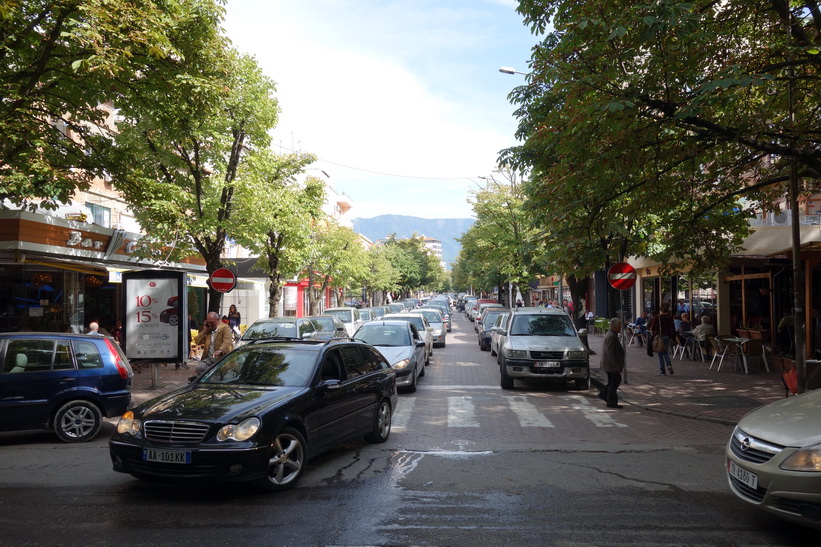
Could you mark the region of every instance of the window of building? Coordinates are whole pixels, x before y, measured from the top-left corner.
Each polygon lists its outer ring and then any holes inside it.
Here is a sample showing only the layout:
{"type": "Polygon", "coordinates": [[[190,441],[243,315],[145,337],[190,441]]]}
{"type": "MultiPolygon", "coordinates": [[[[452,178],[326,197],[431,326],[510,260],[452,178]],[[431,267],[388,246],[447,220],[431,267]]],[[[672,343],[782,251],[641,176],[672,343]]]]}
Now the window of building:
{"type": "Polygon", "coordinates": [[[94,219],[94,223],[100,226],[108,228],[111,224],[111,209],[103,206],[91,203],[86,203],[86,205],[92,212],[94,219]]]}

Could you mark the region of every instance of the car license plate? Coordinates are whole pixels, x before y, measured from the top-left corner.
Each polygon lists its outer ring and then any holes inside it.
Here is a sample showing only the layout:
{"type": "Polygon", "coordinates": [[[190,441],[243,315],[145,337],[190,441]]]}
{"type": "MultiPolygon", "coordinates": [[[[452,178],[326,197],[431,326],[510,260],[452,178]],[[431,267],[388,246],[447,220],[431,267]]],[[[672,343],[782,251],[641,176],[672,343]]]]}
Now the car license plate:
{"type": "Polygon", "coordinates": [[[732,476],[752,489],[758,489],[758,479],[757,475],[737,465],[732,461],[728,459],[728,473],[732,476]]]}
{"type": "Polygon", "coordinates": [[[534,366],[537,368],[559,368],[563,365],[561,362],[551,361],[537,361],[534,366]]]}
{"type": "Polygon", "coordinates": [[[182,464],[191,464],[191,451],[185,451],[163,450],[150,449],[144,448],[142,454],[143,461],[182,464]]]}

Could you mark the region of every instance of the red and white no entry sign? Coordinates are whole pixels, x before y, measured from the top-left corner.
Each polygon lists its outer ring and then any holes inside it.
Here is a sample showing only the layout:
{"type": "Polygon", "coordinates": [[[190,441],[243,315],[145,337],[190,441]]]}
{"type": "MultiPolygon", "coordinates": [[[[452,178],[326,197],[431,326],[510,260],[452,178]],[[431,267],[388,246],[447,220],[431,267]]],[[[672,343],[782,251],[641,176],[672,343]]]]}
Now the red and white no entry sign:
{"type": "Polygon", "coordinates": [[[229,292],[235,288],[237,280],[236,276],[233,272],[226,268],[220,268],[212,273],[209,279],[210,284],[213,289],[219,292],[225,293],[229,292]]]}
{"type": "Polygon", "coordinates": [[[633,287],[636,281],[636,273],[634,268],[629,264],[625,262],[612,264],[608,271],[608,280],[611,286],[618,290],[628,290],[633,287]]]}

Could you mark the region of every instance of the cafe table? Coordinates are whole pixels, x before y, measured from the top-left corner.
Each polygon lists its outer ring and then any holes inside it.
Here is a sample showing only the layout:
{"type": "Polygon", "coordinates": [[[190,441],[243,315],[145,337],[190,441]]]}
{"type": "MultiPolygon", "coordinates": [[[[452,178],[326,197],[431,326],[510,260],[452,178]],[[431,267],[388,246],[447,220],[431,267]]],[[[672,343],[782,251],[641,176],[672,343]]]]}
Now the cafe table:
{"type": "Polygon", "coordinates": [[[744,350],[744,345],[752,339],[747,338],[728,336],[723,336],[717,339],[722,343],[735,345],[736,349],[735,356],[736,354],[736,369],[738,366],[739,358],[745,374],[749,374],[746,356],[744,350]]]}

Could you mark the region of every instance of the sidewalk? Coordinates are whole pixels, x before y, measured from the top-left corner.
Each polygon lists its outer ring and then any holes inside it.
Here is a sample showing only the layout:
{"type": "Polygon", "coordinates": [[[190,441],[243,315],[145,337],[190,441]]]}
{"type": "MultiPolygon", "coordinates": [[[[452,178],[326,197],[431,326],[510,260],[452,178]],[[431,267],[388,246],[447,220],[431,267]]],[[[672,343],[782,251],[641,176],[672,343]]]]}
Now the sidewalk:
{"type": "MultiPolygon", "coordinates": [[[[619,390],[619,402],[648,410],[713,422],[734,425],[748,412],[758,407],[785,397],[779,374],[770,363],[770,373],[766,372],[759,359],[750,359],[749,364],[750,374],[735,370],[734,363],[726,358],[720,371],[716,371],[718,360],[713,368],[709,371],[710,361],[672,358],[674,375],[659,375],[658,359],[655,354],[651,357],[647,355],[646,348],[634,345],[627,348],[627,382],[623,380],[619,390]]],[[[600,335],[590,335],[588,341],[591,349],[597,353],[590,358],[591,382],[597,389],[607,384],[607,375],[600,367],[601,349],[604,337],[600,335]]]]}
{"type": "Polygon", "coordinates": [[[189,377],[196,374],[197,361],[188,361],[188,369],[181,368],[177,371],[174,364],[154,363],[144,364],[140,367],[132,365],[134,372],[132,383],[132,398],[135,405],[188,384],[189,377]],[[152,370],[156,366],[156,388],[152,389],[152,370]]]}

